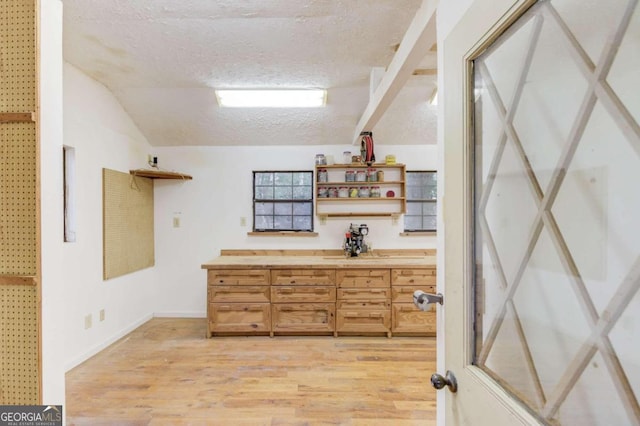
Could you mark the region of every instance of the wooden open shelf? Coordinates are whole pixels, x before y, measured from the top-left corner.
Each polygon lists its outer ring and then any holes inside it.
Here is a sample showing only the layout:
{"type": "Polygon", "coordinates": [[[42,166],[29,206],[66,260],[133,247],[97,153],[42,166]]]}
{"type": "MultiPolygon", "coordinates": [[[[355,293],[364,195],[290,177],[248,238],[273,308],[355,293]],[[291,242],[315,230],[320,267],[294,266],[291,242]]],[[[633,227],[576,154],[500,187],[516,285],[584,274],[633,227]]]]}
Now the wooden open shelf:
{"type": "Polygon", "coordinates": [[[162,171],[158,170],[140,169],[130,170],[130,174],[136,176],[154,179],[165,179],[188,180],[192,180],[192,176],[185,174],[174,172],[162,171]]]}
{"type": "Polygon", "coordinates": [[[361,201],[365,202],[386,201],[403,201],[405,197],[324,197],[315,199],[318,202],[352,202],[361,201]]]}
{"type": "Polygon", "coordinates": [[[372,212],[360,212],[362,213],[354,212],[333,212],[329,213],[318,213],[317,215],[320,217],[394,217],[396,218],[400,216],[400,213],[372,212]]]}

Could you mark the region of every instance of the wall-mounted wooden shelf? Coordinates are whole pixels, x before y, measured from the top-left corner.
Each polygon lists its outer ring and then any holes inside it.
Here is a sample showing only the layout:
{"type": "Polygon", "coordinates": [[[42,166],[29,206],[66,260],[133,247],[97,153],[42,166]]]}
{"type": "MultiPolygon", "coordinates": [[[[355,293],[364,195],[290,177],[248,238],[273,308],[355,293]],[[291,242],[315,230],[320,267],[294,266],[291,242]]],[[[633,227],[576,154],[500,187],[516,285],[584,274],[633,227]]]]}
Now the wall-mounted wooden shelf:
{"type": "Polygon", "coordinates": [[[130,170],[130,174],[136,176],[154,179],[165,179],[188,180],[192,180],[192,176],[185,174],[174,172],[156,170],[140,169],[130,170]]]}
{"type": "Polygon", "coordinates": [[[369,212],[360,212],[362,213],[354,212],[338,212],[334,213],[319,213],[318,216],[327,218],[334,217],[386,217],[397,218],[401,215],[399,213],[395,213],[377,212],[373,213],[369,212]]]}

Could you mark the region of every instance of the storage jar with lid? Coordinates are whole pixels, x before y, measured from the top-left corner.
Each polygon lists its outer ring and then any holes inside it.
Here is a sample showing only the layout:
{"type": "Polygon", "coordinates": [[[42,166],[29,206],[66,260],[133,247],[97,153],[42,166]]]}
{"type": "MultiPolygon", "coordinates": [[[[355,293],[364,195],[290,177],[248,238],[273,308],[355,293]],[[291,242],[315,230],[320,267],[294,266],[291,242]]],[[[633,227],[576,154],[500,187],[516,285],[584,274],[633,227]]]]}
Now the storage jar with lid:
{"type": "Polygon", "coordinates": [[[352,187],[351,189],[350,187],[349,194],[350,198],[357,198],[359,194],[359,192],[358,188],[354,187],[352,187]]]}
{"type": "Polygon", "coordinates": [[[340,187],[338,190],[338,197],[341,198],[348,198],[349,196],[349,191],[348,187],[340,187]]]}
{"type": "Polygon", "coordinates": [[[369,198],[370,196],[370,191],[369,187],[364,186],[359,188],[358,196],[362,198],[369,198]]]}
{"type": "Polygon", "coordinates": [[[349,170],[345,172],[345,181],[348,182],[355,182],[356,176],[355,177],[355,172],[351,170],[349,170]]]}
{"type": "Polygon", "coordinates": [[[381,197],[381,191],[380,186],[372,186],[370,190],[370,197],[375,198],[373,197],[377,198],[381,197]]]}
{"type": "Polygon", "coordinates": [[[331,198],[337,198],[338,196],[338,189],[335,187],[329,187],[328,190],[328,197],[331,198]]]}
{"type": "Polygon", "coordinates": [[[348,164],[351,163],[351,152],[349,151],[344,151],[343,154],[343,162],[344,164],[348,164]]]}
{"type": "Polygon", "coordinates": [[[328,174],[327,169],[318,169],[317,177],[317,181],[325,183],[328,182],[328,174]]]}
{"type": "Polygon", "coordinates": [[[318,198],[325,198],[329,196],[328,192],[328,188],[324,186],[318,186],[318,198]]]}
{"type": "Polygon", "coordinates": [[[368,169],[367,172],[367,181],[374,182],[375,182],[379,179],[377,179],[377,174],[376,169],[368,169]]]}
{"type": "Polygon", "coordinates": [[[366,180],[366,173],[364,170],[360,170],[356,172],[356,179],[354,179],[358,182],[365,182],[366,180]]]}
{"type": "Polygon", "coordinates": [[[326,165],[326,159],[324,155],[325,154],[316,154],[315,159],[315,164],[318,165],[326,165]]]}

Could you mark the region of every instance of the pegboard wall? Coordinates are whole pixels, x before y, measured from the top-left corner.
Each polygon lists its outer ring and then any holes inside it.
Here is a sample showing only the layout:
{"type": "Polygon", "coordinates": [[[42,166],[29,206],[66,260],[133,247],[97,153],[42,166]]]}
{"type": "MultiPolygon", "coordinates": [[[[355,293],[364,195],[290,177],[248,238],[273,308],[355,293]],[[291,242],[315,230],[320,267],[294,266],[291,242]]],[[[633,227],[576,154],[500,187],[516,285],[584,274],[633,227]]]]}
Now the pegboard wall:
{"type": "Polygon", "coordinates": [[[37,339],[33,339],[38,334],[37,305],[37,287],[28,285],[0,285],[0,304],[2,308],[0,315],[0,405],[34,404],[38,399],[38,388],[39,380],[37,339]]]}
{"type": "Polygon", "coordinates": [[[107,169],[103,169],[103,276],[104,280],[116,277],[149,267],[154,266],[154,233],[153,180],[148,178],[135,177],[130,174],[107,169]]]}
{"type": "Polygon", "coordinates": [[[0,275],[36,275],[36,270],[36,162],[36,139],[34,123],[1,123],[0,129],[0,275]]]}
{"type": "Polygon", "coordinates": [[[37,102],[36,89],[37,82],[36,73],[36,33],[35,0],[0,0],[0,64],[0,112],[24,112],[35,111],[37,102]]]}
{"type": "MultiPolygon", "coordinates": [[[[39,247],[37,221],[38,177],[37,162],[38,152],[37,123],[31,121],[21,122],[4,122],[0,123],[0,405],[29,404],[41,404],[40,335],[39,303],[40,287],[38,256],[39,247]],[[10,278],[30,275],[36,279],[23,280],[10,278]]],[[[0,0],[0,114],[9,116],[18,113],[37,114],[38,100],[36,17],[36,0],[0,0]]]]}

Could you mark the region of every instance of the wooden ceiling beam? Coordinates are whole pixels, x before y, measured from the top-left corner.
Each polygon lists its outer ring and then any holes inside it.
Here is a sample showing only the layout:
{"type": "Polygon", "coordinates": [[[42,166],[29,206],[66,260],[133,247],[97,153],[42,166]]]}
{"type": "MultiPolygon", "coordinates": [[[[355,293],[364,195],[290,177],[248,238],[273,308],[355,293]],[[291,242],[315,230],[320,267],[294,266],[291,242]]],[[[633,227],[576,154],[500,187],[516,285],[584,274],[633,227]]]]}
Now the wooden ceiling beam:
{"type": "Polygon", "coordinates": [[[417,12],[402,40],[397,51],[363,113],[356,127],[353,140],[353,145],[360,144],[360,133],[364,131],[371,131],[386,111],[406,82],[418,67],[425,55],[433,46],[436,42],[436,0],[425,0],[417,12]]]}

